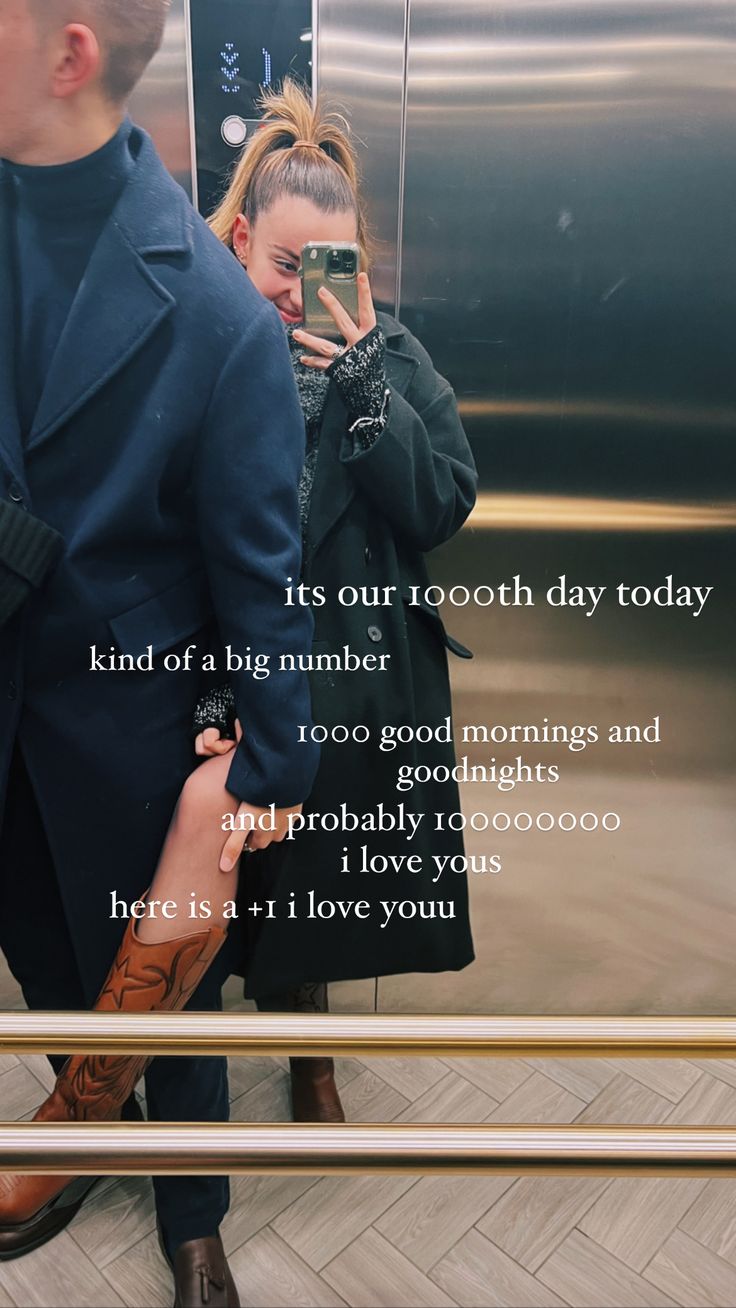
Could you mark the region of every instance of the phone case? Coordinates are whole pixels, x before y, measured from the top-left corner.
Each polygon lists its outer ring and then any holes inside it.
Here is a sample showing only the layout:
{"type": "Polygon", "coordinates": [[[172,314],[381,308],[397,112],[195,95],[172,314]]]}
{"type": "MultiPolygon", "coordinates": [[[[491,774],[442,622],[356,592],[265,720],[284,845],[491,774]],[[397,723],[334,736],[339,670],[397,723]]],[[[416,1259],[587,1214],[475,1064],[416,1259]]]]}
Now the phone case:
{"type": "Polygon", "coordinates": [[[355,243],[343,242],[311,242],[303,248],[301,267],[304,329],[311,333],[340,343],[345,339],[337,330],[334,320],[319,298],[317,292],[320,286],[325,285],[340,301],[357,325],[359,316],[358,307],[357,275],[360,270],[359,248],[355,243]],[[328,254],[334,250],[351,250],[355,256],[355,273],[351,276],[330,273],[327,266],[328,254]]]}

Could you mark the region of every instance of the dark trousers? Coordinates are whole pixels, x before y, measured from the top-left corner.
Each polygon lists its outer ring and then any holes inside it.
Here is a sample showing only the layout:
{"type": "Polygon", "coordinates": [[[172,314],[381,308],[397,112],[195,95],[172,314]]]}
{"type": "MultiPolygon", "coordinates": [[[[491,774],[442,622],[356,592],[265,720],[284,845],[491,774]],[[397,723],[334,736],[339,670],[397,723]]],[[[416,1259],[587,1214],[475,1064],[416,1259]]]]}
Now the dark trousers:
{"type": "MultiPolygon", "coordinates": [[[[0,947],[30,1009],[59,1010],[82,1010],[87,1007],[42,820],[19,748],[15,748],[0,835],[0,947]]],[[[229,1113],[227,1063],[224,1058],[159,1057],[153,1060],[145,1077],[148,1120],[158,1121],[227,1121],[229,1113]]],[[[182,1241],[215,1234],[229,1206],[229,1185],[227,1177],[154,1177],[156,1207],[166,1243],[171,1254],[182,1241]]],[[[187,1005],[191,1010],[218,1011],[222,1008],[221,989],[229,970],[227,944],[220,952],[187,1005]]],[[[57,1073],[64,1059],[50,1058],[57,1073]]]]}

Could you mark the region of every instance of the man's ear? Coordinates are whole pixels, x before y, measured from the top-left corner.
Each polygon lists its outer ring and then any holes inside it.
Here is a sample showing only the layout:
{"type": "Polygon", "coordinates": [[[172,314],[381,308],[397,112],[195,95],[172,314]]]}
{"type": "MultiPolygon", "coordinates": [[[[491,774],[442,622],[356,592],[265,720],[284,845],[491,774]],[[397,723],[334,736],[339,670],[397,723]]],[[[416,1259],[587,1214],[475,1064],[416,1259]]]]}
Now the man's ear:
{"type": "Polygon", "coordinates": [[[67,98],[77,93],[96,79],[101,69],[102,55],[96,35],[88,26],[78,23],[70,23],[60,32],[53,71],[53,92],[56,98],[67,98]]]}
{"type": "Polygon", "coordinates": [[[249,250],[250,236],[250,229],[248,219],[242,214],[238,214],[234,222],[232,232],[232,243],[235,254],[243,265],[247,267],[247,259],[249,250]]]}

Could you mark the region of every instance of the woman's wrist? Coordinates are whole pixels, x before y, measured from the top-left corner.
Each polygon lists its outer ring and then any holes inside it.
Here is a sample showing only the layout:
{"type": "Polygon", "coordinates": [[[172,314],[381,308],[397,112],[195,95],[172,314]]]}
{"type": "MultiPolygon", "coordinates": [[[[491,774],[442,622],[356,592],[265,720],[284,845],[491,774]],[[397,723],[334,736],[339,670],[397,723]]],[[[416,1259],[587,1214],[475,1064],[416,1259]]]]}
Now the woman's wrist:
{"type": "Polygon", "coordinates": [[[384,389],[380,412],[374,416],[363,416],[356,418],[351,422],[349,417],[348,432],[363,449],[368,449],[379,437],[387,425],[389,412],[391,394],[388,385],[384,389]]]}
{"type": "Polygon", "coordinates": [[[353,346],[338,357],[328,371],[334,380],[348,412],[348,430],[360,447],[366,449],[372,445],[386,426],[390,401],[390,391],[386,383],[385,368],[385,339],[380,327],[376,326],[353,346]]]}
{"type": "Polygon", "coordinates": [[[195,708],[193,720],[193,736],[209,728],[216,728],[223,737],[234,738],[235,701],[231,686],[227,682],[208,690],[201,696],[195,708]]]}
{"type": "Polygon", "coordinates": [[[357,417],[376,417],[382,408],[385,388],[385,341],[381,328],[377,326],[354,345],[339,355],[327,371],[334,381],[349,412],[357,417]]]}

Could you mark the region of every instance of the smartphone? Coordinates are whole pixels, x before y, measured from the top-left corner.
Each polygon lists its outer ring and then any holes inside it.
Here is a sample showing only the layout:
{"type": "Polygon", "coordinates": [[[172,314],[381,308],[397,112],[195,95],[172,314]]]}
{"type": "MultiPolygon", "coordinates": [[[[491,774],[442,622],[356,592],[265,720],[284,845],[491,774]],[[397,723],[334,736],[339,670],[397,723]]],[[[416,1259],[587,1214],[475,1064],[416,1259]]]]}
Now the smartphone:
{"type": "Polygon", "coordinates": [[[304,327],[307,332],[338,342],[343,342],[344,338],[337,329],[334,319],[321,301],[317,293],[320,286],[326,286],[339,300],[356,323],[359,319],[357,277],[360,270],[360,252],[357,244],[346,242],[308,242],[302,250],[300,275],[302,280],[303,314],[304,327]]]}

